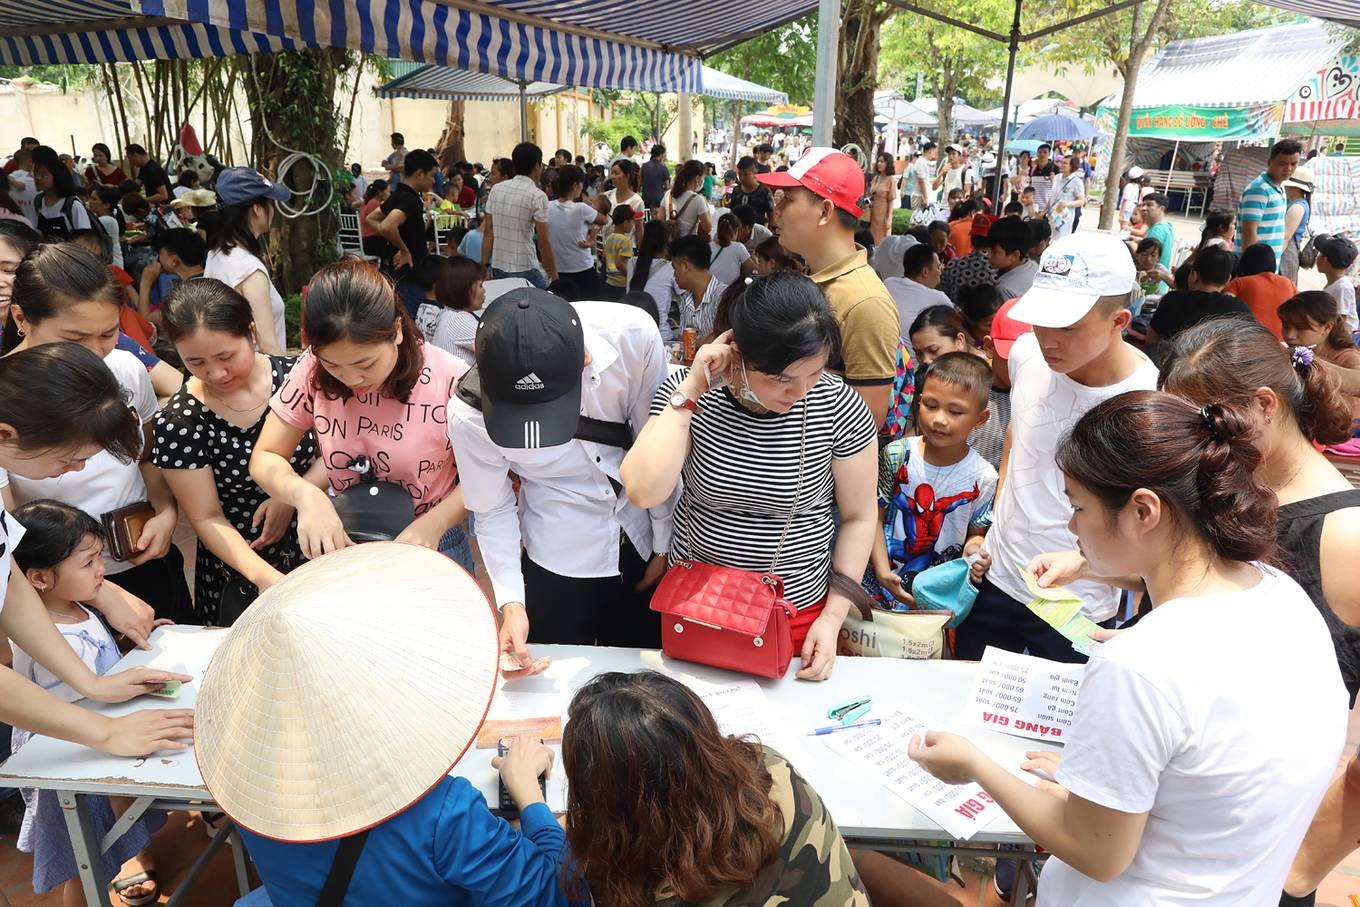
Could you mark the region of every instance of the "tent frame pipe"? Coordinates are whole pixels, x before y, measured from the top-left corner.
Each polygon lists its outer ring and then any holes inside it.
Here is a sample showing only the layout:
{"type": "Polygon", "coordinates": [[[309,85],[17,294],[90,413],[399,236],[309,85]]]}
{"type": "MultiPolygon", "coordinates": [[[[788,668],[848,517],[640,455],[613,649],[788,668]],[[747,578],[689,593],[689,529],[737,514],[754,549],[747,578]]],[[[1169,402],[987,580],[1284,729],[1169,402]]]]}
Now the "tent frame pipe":
{"type": "Polygon", "coordinates": [[[831,147],[833,143],[833,123],[837,82],[841,9],[841,0],[819,0],[818,10],[816,70],[814,88],[813,146],[831,147]]]}
{"type": "Polygon", "coordinates": [[[527,90],[528,82],[523,80],[518,81],[519,92],[520,133],[522,142],[529,142],[529,137],[527,107],[527,90]]]}
{"type": "MultiPolygon", "coordinates": [[[[1011,118],[1010,106],[1013,92],[1013,86],[1018,48],[1021,38],[1020,28],[1023,0],[1015,0],[1013,19],[1008,44],[1008,58],[1006,82],[1003,96],[1002,111],[997,147],[995,189],[993,199],[994,209],[999,214],[1003,209],[1005,202],[1004,184],[1006,180],[1006,152],[1008,129],[1011,118]]],[[[954,99],[945,99],[952,105],[954,99]]],[[[948,141],[947,137],[941,137],[941,141],[948,141]]]]}

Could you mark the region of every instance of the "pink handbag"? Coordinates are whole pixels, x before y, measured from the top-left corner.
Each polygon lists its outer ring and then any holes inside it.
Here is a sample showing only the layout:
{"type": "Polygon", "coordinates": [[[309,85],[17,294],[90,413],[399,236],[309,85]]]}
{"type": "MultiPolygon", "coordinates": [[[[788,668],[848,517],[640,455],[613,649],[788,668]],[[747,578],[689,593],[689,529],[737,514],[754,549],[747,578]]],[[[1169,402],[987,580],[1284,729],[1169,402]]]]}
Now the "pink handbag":
{"type": "MultiPolygon", "coordinates": [[[[805,407],[795,499],[768,572],[761,572],[682,559],[671,566],[653,594],[650,608],[662,615],[662,651],[670,657],[763,677],[778,678],[785,675],[793,655],[790,621],[797,610],[785,600],[783,582],[775,570],[798,504],[805,457],[807,414],[805,407]]],[[[688,522],[689,550],[693,551],[693,519],[688,522]]]]}

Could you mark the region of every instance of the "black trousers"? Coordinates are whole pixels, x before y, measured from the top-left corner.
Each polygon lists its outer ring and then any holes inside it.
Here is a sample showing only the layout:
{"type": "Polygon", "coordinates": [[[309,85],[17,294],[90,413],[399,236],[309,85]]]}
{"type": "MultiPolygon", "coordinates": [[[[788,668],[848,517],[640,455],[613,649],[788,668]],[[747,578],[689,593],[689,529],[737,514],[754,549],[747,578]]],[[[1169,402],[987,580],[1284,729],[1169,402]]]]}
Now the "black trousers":
{"type": "Polygon", "coordinates": [[[559,272],[558,279],[549,286],[550,290],[571,302],[603,299],[600,288],[601,282],[597,271],[593,268],[577,272],[559,272]]]}
{"type": "MultiPolygon", "coordinates": [[[[1025,604],[1012,598],[987,580],[983,581],[970,614],[956,630],[954,657],[961,660],[980,660],[987,645],[1016,653],[1024,653],[1055,661],[1069,663],[1084,663],[1088,658],[1072,647],[1070,641],[1028,609],[1025,604]]],[[[1114,624],[1114,618],[1099,625],[1110,629],[1114,624]]]]}
{"type": "Polygon", "coordinates": [[[591,645],[654,649],[660,647],[660,615],[650,610],[652,589],[635,593],[634,587],[645,571],[647,561],[638,554],[631,543],[624,539],[619,548],[619,576],[578,579],[560,576],[533,562],[526,552],[522,556],[522,568],[525,584],[525,605],[530,625],[528,642],[544,644],[591,645]]]}
{"type": "Polygon", "coordinates": [[[160,559],[147,562],[124,571],[107,577],[109,581],[147,602],[154,608],[157,618],[167,618],[181,624],[198,625],[203,623],[203,619],[194,612],[185,574],[184,559],[180,549],[172,543],[166,555],[160,559]]]}

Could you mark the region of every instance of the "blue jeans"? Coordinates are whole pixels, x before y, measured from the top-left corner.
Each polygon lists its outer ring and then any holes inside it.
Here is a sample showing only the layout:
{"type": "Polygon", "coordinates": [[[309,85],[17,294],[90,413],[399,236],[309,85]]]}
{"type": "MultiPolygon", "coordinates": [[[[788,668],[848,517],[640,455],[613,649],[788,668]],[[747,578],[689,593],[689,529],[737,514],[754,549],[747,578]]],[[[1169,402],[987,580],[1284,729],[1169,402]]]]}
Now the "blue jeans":
{"type": "Polygon", "coordinates": [[[508,272],[492,267],[492,276],[499,279],[508,278],[522,278],[528,280],[532,286],[545,290],[549,287],[546,275],[540,270],[536,269],[514,272],[508,272]]]}
{"type": "Polygon", "coordinates": [[[461,524],[450,529],[441,537],[438,548],[439,552],[450,558],[464,568],[471,575],[475,578],[475,566],[469,540],[461,524]]]}

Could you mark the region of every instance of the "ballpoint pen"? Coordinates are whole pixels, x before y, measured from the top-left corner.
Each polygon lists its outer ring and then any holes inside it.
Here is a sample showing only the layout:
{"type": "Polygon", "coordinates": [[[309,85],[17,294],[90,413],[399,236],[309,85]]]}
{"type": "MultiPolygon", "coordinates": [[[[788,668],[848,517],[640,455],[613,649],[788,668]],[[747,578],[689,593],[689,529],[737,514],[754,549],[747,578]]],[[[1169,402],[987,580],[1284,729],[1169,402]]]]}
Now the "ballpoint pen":
{"type": "Polygon", "coordinates": [[[818,728],[808,732],[807,736],[820,736],[838,732],[860,728],[880,725],[883,720],[876,718],[845,725],[836,725],[818,728]]]}

